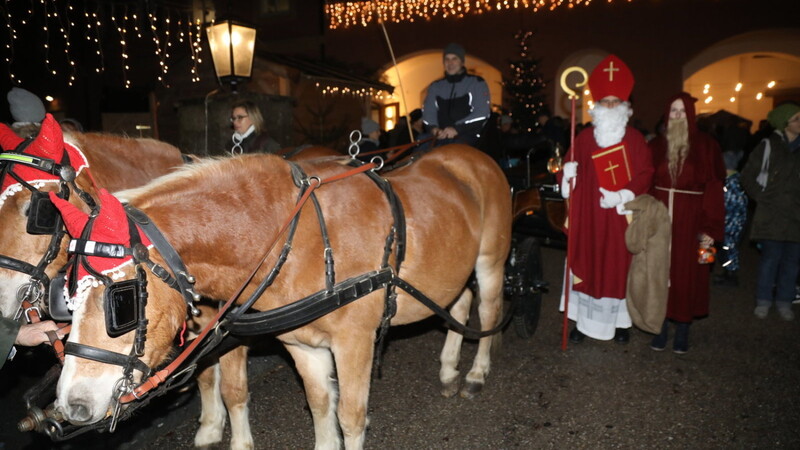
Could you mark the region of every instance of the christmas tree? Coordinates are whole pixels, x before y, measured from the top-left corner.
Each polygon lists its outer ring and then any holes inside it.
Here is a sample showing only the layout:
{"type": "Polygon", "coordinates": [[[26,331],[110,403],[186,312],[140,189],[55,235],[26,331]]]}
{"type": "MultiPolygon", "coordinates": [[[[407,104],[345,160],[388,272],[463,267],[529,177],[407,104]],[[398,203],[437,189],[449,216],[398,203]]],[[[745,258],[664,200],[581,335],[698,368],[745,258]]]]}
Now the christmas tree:
{"type": "Polygon", "coordinates": [[[520,30],[514,34],[519,47],[519,57],[509,61],[511,74],[503,79],[504,91],[511,116],[522,132],[534,131],[537,125],[537,117],[542,114],[550,114],[549,109],[545,102],[545,95],[543,91],[547,85],[539,69],[539,59],[533,57],[530,53],[529,42],[534,33],[530,31],[520,30]]]}

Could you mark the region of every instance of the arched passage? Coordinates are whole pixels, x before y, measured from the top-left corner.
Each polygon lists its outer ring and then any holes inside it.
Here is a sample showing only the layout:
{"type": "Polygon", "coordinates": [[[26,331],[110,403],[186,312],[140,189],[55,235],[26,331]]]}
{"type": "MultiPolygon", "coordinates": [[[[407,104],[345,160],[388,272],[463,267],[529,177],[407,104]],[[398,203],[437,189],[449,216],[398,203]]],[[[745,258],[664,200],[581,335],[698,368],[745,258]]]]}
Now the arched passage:
{"type": "Polygon", "coordinates": [[[723,40],[702,51],[683,66],[683,89],[698,98],[698,113],[710,113],[725,110],[751,121],[755,130],[758,124],[775,105],[787,100],[800,100],[800,29],[783,29],[751,32],[723,40]]]}
{"type": "MultiPolygon", "coordinates": [[[[397,70],[392,63],[384,67],[381,73],[381,80],[396,87],[395,92],[391,97],[380,100],[383,105],[398,103],[400,115],[404,115],[413,110],[422,106],[429,84],[443,76],[442,49],[430,49],[410,54],[398,59],[397,70]],[[401,95],[401,84],[398,75],[398,70],[402,81],[402,88],[405,96],[401,95]]],[[[481,76],[489,86],[491,101],[492,105],[500,105],[502,101],[502,76],[500,71],[479,58],[467,54],[465,60],[465,66],[470,74],[481,76]]]]}

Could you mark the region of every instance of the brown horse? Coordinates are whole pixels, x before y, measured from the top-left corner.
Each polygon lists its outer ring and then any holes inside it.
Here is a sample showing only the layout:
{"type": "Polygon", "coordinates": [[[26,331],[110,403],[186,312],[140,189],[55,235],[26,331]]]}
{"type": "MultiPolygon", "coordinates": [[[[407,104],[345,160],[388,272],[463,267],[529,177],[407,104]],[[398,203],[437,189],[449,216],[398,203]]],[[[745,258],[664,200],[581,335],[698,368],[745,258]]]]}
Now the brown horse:
{"type": "MultiPolygon", "coordinates": [[[[93,195],[96,189],[87,173],[92,174],[98,186],[114,191],[140,186],[159,176],[163,175],[183,164],[181,153],[176,147],[153,139],[135,139],[96,133],[72,133],[62,137],[61,129],[49,113],[43,122],[39,136],[26,148],[26,153],[55,160],[60,163],[65,150],[65,142],[72,147],[70,162],[76,169],[83,164],[89,165],[79,172],[76,181],[77,187],[93,195]]],[[[19,187],[19,183],[7,176],[11,188],[3,192],[0,207],[0,254],[35,265],[45,255],[51,236],[26,234],[26,226],[31,197],[31,191],[19,187]]],[[[19,289],[29,283],[30,277],[24,273],[0,268],[0,313],[7,318],[15,314],[19,305],[17,298],[19,289]]],[[[28,170],[22,169],[22,178],[29,182],[40,180],[38,190],[45,192],[59,189],[58,180],[55,176],[43,182],[44,174],[33,169],[28,170]]],[[[0,143],[4,151],[12,150],[22,141],[10,128],[0,124],[0,143]]],[[[65,252],[61,251],[58,258],[48,266],[46,273],[50,278],[66,261],[65,252]]],[[[77,205],[85,207],[73,191],[70,199],[77,205]]]]}
{"type": "MultiPolygon", "coordinates": [[[[487,330],[497,325],[502,308],[503,270],[511,239],[511,205],[508,185],[501,171],[485,154],[464,145],[451,145],[436,149],[416,162],[387,175],[404,207],[407,226],[406,258],[398,274],[441,306],[451,305],[452,316],[463,323],[467,319],[473,294],[464,286],[474,272],[479,288],[481,329],[487,330]]],[[[249,155],[238,158],[206,162],[166,176],[140,189],[118,193],[119,197],[145,212],[171,243],[196,279],[195,292],[210,298],[229,298],[256,265],[269,243],[278,239],[279,225],[294,207],[298,193],[287,163],[272,155],[249,155]]],[[[340,429],[347,449],[363,447],[367,406],[375,338],[384,313],[383,292],[377,291],[302,326],[286,330],[278,336],[293,357],[304,384],[314,422],[317,447],[338,448],[341,444],[340,429]]],[[[358,175],[323,186],[316,191],[336,258],[335,273],[338,281],[376,270],[381,264],[387,234],[394,223],[385,196],[368,177],[358,175]]],[[[291,252],[276,281],[253,306],[260,311],[271,310],[326,288],[324,252],[317,217],[310,208],[300,216],[291,252]]],[[[56,408],[73,424],[90,424],[105,418],[112,408],[114,387],[123,376],[122,368],[68,354],[57,390],[56,408]]],[[[146,312],[149,322],[142,361],[152,368],[163,363],[186,316],[186,305],[180,294],[150,276],[146,312]]],[[[112,339],[105,330],[103,296],[107,286],[84,282],[85,290],[78,292],[72,332],[68,341],[129,355],[134,338],[134,331],[112,339]]],[[[131,246],[128,225],[121,207],[112,196],[101,197],[102,207],[92,230],[104,229],[103,241],[131,246]]],[[[445,396],[457,393],[460,382],[457,367],[462,336],[450,331],[442,351],[440,376],[445,396]]],[[[480,391],[490,367],[490,351],[493,335],[482,339],[461,395],[471,396],[480,391]]],[[[228,405],[232,423],[232,448],[253,447],[247,423],[246,386],[239,386],[241,403],[228,405]]],[[[398,291],[396,314],[390,324],[405,324],[429,317],[431,312],[403,291],[398,291]]],[[[339,162],[317,160],[298,164],[308,175],[323,179],[346,170],[339,162]]],[[[72,235],[81,233],[86,216],[69,205],[59,206],[72,235]]],[[[127,263],[112,270],[121,279],[135,278],[132,265],[127,263]]],[[[255,278],[262,279],[275,264],[278,256],[271,253],[255,278]]],[[[201,432],[212,435],[205,427],[222,427],[210,417],[201,417],[201,432]]],[[[236,389],[244,376],[223,381],[222,389],[236,389]]],[[[96,270],[110,258],[87,257],[96,270]]],[[[244,360],[233,358],[239,369],[228,372],[244,375],[244,360]]],[[[166,264],[157,251],[151,249],[151,259],[158,264],[166,264]]],[[[134,383],[142,382],[142,372],[133,371],[134,383]]],[[[246,296],[255,289],[251,285],[244,292],[246,296]]]]}

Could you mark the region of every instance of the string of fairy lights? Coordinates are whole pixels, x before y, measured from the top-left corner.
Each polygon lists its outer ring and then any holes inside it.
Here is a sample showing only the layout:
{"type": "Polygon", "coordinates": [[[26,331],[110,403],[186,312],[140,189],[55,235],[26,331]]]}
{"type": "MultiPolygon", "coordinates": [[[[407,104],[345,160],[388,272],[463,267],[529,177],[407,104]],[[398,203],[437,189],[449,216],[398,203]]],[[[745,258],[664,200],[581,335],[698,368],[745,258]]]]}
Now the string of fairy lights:
{"type": "Polygon", "coordinates": [[[345,95],[364,98],[371,98],[377,100],[391,100],[396,98],[394,94],[375,88],[358,88],[346,86],[340,86],[323,82],[316,82],[315,85],[322,95],[325,96],[345,95]]]}
{"type": "MultiPolygon", "coordinates": [[[[436,18],[461,18],[471,15],[476,15],[496,11],[523,9],[535,12],[543,10],[553,10],[560,7],[570,8],[589,5],[593,0],[377,0],[365,1],[338,1],[325,4],[325,12],[328,19],[329,28],[333,29],[357,26],[366,26],[373,22],[414,22],[418,20],[430,20],[436,18]]],[[[620,2],[631,2],[634,0],[616,0],[620,2]]],[[[603,0],[609,4],[615,0],[603,0]]]]}
{"type": "MultiPolygon", "coordinates": [[[[40,48],[45,70],[52,76],[64,76],[69,87],[75,84],[78,66],[102,74],[107,72],[105,51],[117,46],[121,63],[122,81],[125,88],[130,88],[130,49],[134,46],[151,45],[155,54],[158,65],[158,80],[165,85],[171,62],[179,47],[184,49],[190,59],[191,82],[200,82],[198,67],[202,62],[202,24],[200,19],[193,19],[193,11],[165,6],[157,2],[126,1],[34,0],[5,0],[4,4],[0,5],[0,13],[8,33],[0,33],[0,39],[7,40],[4,44],[4,58],[12,84],[19,85],[25,83],[19,77],[21,61],[17,61],[15,48],[20,48],[21,40],[42,39],[40,48]],[[89,59],[79,59],[73,50],[76,43],[82,40],[89,50],[83,53],[94,55],[89,59]],[[149,29],[149,34],[142,33],[142,29],[149,29]]],[[[30,58],[26,58],[25,64],[31,65],[30,58]]]]}
{"type": "MultiPolygon", "coordinates": [[[[733,87],[731,92],[726,92],[727,88],[724,86],[716,86],[718,92],[720,92],[719,96],[730,103],[734,103],[742,97],[743,93],[744,83],[738,81],[733,87]]],[[[755,82],[750,88],[755,92],[749,94],[758,101],[762,100],[764,97],[766,92],[774,88],[778,83],[773,80],[759,84],[755,82]]],[[[711,83],[707,83],[703,85],[703,95],[706,96],[702,98],[703,103],[710,104],[715,101],[715,98],[711,91],[712,87],[711,83]]]]}

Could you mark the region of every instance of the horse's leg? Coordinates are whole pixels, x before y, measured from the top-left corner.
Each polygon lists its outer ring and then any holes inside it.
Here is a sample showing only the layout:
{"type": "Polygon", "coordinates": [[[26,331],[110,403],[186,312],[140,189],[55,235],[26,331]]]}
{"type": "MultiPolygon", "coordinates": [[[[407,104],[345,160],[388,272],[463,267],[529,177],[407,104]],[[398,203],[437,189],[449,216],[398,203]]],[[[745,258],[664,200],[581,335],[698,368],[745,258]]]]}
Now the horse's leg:
{"type": "Polygon", "coordinates": [[[219,363],[210,366],[201,372],[197,378],[201,401],[201,414],[199,419],[200,427],[195,436],[194,442],[195,446],[200,447],[216,443],[221,441],[226,418],[225,416],[226,412],[222,400],[220,389],[220,370],[219,363]]]}
{"type": "Polygon", "coordinates": [[[374,350],[375,332],[365,330],[360,333],[352,328],[345,331],[333,342],[332,351],[334,355],[340,394],[338,409],[338,418],[344,436],[345,450],[363,449],[367,424],[367,410],[374,350]]]}
{"type": "Polygon", "coordinates": [[[307,399],[312,414],[315,431],[315,449],[339,449],[341,444],[336,413],[337,391],[334,381],[333,374],[334,369],[333,360],[330,350],[326,348],[317,348],[296,344],[287,344],[286,347],[293,359],[297,370],[303,380],[307,399]]]}
{"type": "MultiPolygon", "coordinates": [[[[479,317],[482,330],[488,330],[496,326],[499,322],[502,310],[502,297],[504,266],[504,260],[483,256],[478,258],[476,266],[476,277],[478,282],[480,302],[478,306],[479,317]]],[[[466,377],[466,384],[459,393],[463,398],[473,398],[481,391],[490,368],[492,342],[495,336],[488,336],[480,339],[478,348],[472,368],[466,377]]]]}
{"type": "MultiPolygon", "coordinates": [[[[457,368],[460,357],[460,353],[463,339],[463,335],[452,330],[448,330],[444,346],[441,352],[440,359],[441,366],[439,375],[442,386],[441,394],[449,398],[457,393],[460,385],[460,374],[457,368]]],[[[467,322],[473,297],[472,291],[467,287],[450,309],[451,315],[459,322],[463,324],[467,322]]]]}
{"type": "Polygon", "coordinates": [[[220,359],[221,375],[220,390],[231,421],[231,449],[253,449],[254,445],[249,423],[249,416],[248,401],[249,393],[247,383],[247,357],[248,347],[240,346],[225,354],[220,359]]]}

